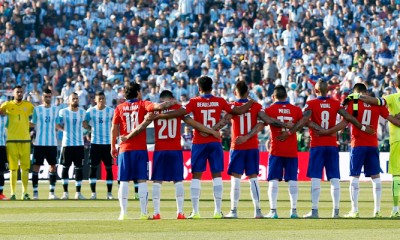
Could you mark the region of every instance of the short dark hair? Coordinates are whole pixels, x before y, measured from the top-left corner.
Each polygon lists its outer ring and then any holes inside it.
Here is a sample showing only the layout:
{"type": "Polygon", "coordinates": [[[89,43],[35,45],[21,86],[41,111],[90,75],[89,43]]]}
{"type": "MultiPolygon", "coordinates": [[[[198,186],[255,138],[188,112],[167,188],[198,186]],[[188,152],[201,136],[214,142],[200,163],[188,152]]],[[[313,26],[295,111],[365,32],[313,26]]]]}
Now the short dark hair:
{"type": "Polygon", "coordinates": [[[285,87],[282,85],[278,85],[276,86],[275,86],[273,94],[278,100],[283,100],[287,98],[287,93],[285,87]]]}
{"type": "Polygon", "coordinates": [[[367,93],[367,86],[366,88],[365,84],[361,83],[356,83],[353,88],[353,91],[359,93],[367,93]]]}
{"type": "Polygon", "coordinates": [[[174,97],[172,92],[168,90],[165,90],[161,92],[160,95],[160,99],[169,98],[174,98],[174,97]]]}
{"type": "Polygon", "coordinates": [[[102,91],[97,91],[95,94],[95,96],[105,96],[104,92],[102,91]]]}
{"type": "Polygon", "coordinates": [[[22,89],[22,86],[20,85],[16,85],[13,89],[13,90],[18,89],[22,89]]]}
{"type": "Polygon", "coordinates": [[[126,87],[125,88],[125,98],[129,100],[130,99],[134,99],[138,97],[138,93],[139,93],[141,89],[140,85],[134,82],[132,82],[126,87]]]}
{"type": "Polygon", "coordinates": [[[43,93],[48,94],[52,94],[52,91],[49,89],[47,88],[43,90],[43,93]]]}
{"type": "Polygon", "coordinates": [[[397,87],[400,88],[400,74],[398,74],[396,79],[397,87]]]}
{"type": "Polygon", "coordinates": [[[235,89],[236,89],[240,96],[241,97],[245,96],[245,95],[248,91],[248,87],[245,81],[238,81],[235,85],[235,89]]]}
{"type": "Polygon", "coordinates": [[[208,76],[202,75],[204,76],[200,76],[197,81],[199,87],[199,89],[200,87],[203,92],[208,92],[212,90],[212,88],[213,80],[208,76]]]}

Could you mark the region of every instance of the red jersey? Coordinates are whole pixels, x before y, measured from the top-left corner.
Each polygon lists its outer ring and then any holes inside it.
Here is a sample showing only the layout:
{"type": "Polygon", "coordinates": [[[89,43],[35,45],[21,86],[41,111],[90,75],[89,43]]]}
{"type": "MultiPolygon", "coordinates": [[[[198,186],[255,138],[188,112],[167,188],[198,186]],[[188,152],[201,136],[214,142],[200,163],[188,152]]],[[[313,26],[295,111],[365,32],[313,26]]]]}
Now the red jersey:
{"type": "MultiPolygon", "coordinates": [[[[181,122],[184,117],[177,117],[179,118],[163,119],[158,119],[154,121],[155,147],[155,151],[172,150],[182,150],[181,142],[181,122]]],[[[181,105],[177,104],[167,109],[161,111],[156,111],[153,113],[157,114],[161,113],[165,113],[176,110],[181,108],[181,105]]]]}
{"type": "MultiPolygon", "coordinates": [[[[148,111],[153,111],[153,103],[149,101],[137,100],[128,100],[123,103],[118,105],[114,111],[113,124],[119,124],[119,134],[122,136],[128,135],[134,128],[144,121],[144,117],[148,111]]],[[[119,149],[120,153],[132,150],[147,150],[146,139],[146,131],[142,131],[141,133],[134,137],[124,142],[120,142],[119,149]]]]}
{"type": "MultiPolygon", "coordinates": [[[[389,115],[388,109],[384,106],[380,106],[370,105],[363,102],[359,100],[358,103],[358,112],[357,119],[361,124],[365,125],[369,125],[377,132],[379,117],[380,116],[386,119],[389,115]]],[[[352,125],[351,128],[351,147],[365,146],[378,147],[378,142],[377,135],[376,133],[372,135],[362,131],[352,125]]],[[[347,107],[347,111],[351,114],[353,114],[353,102],[350,102],[347,107]]]]}
{"type": "MultiPolygon", "coordinates": [[[[305,108],[304,106],[304,111],[309,110],[313,111],[310,120],[323,127],[321,128],[328,129],[334,127],[336,124],[336,119],[338,111],[342,108],[340,102],[333,99],[329,97],[319,97],[309,101],[307,101],[305,108]]],[[[311,142],[310,141],[311,147],[322,146],[337,146],[337,140],[336,136],[317,136],[312,128],[310,128],[311,142]]]]}
{"type": "MultiPolygon", "coordinates": [[[[189,103],[184,107],[188,114],[193,112],[193,119],[207,127],[212,128],[215,124],[219,122],[221,115],[222,111],[229,113],[231,112],[231,106],[222,98],[214,96],[210,94],[201,96],[190,99],[189,103]]],[[[214,142],[219,142],[221,141],[212,136],[205,137],[201,135],[199,131],[195,129],[193,141],[194,144],[202,144],[214,142]]]]}
{"type": "MultiPolygon", "coordinates": [[[[257,123],[257,117],[262,108],[261,104],[254,103],[249,110],[245,114],[233,116],[231,120],[232,126],[232,134],[231,149],[234,150],[258,149],[258,143],[259,145],[257,134],[244,143],[237,145],[235,143],[235,139],[240,136],[246,135],[250,132],[252,128],[254,128],[257,123]]],[[[233,107],[240,106],[249,101],[246,99],[244,100],[240,100],[230,105],[233,107]]]]}
{"type": "MultiPolygon", "coordinates": [[[[288,129],[284,129],[270,125],[271,135],[271,147],[270,154],[275,156],[288,157],[297,157],[298,148],[297,143],[297,138],[296,134],[289,136],[288,139],[283,142],[276,140],[276,137],[280,135],[282,131],[288,131],[288,129]]],[[[295,123],[299,121],[302,117],[302,112],[300,108],[291,104],[288,102],[276,102],[269,107],[265,109],[266,114],[271,117],[277,119],[282,122],[291,122],[295,123]]]]}

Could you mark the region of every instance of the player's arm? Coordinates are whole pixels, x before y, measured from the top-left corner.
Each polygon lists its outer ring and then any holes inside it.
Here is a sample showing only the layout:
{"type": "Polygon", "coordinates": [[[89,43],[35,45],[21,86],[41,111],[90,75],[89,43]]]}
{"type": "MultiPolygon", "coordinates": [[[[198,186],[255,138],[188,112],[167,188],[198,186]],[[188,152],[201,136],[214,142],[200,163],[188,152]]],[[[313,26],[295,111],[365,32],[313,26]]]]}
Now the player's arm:
{"type": "Polygon", "coordinates": [[[183,120],[184,122],[194,128],[203,133],[210,134],[208,135],[213,135],[214,137],[218,139],[220,138],[220,134],[219,131],[212,129],[209,128],[196,121],[189,116],[186,116],[183,120]]]}
{"type": "Polygon", "coordinates": [[[187,113],[186,109],[182,108],[178,109],[177,110],[166,113],[161,113],[156,115],[155,118],[156,119],[167,119],[176,118],[187,114],[187,113]]]}
{"type": "Polygon", "coordinates": [[[172,100],[170,101],[166,101],[162,103],[154,103],[152,107],[154,108],[151,110],[163,110],[168,108],[176,104],[177,104],[177,100],[172,100]]]}
{"type": "MultiPolygon", "coordinates": [[[[397,118],[397,117],[390,115],[387,117],[387,120],[393,124],[398,127],[400,127],[400,119],[397,118]]],[[[399,115],[398,113],[397,115],[399,115]]]]}
{"type": "Polygon", "coordinates": [[[328,135],[332,135],[339,131],[340,131],[347,127],[348,123],[346,120],[342,120],[340,123],[329,129],[325,129],[320,126],[314,122],[312,121],[311,120],[308,124],[307,123],[308,127],[313,128],[316,132],[317,135],[323,135],[327,136],[328,135]]]}
{"type": "Polygon", "coordinates": [[[112,157],[117,157],[118,153],[117,149],[116,148],[117,138],[119,134],[119,124],[112,123],[111,130],[111,152],[110,152],[112,157]]]}
{"type": "Polygon", "coordinates": [[[371,127],[361,124],[358,120],[346,111],[345,109],[341,108],[338,112],[345,120],[351,123],[357,128],[368,133],[369,134],[374,134],[375,132],[371,127]]]}
{"type": "Polygon", "coordinates": [[[82,124],[83,128],[87,129],[88,130],[92,129],[91,128],[91,127],[85,119],[82,124]]]}
{"type": "Polygon", "coordinates": [[[225,127],[230,121],[232,117],[232,114],[224,114],[226,115],[222,118],[221,118],[219,122],[212,127],[215,131],[218,131],[225,127]]]}
{"type": "Polygon", "coordinates": [[[295,125],[291,122],[286,123],[279,121],[280,120],[268,116],[264,111],[260,111],[257,116],[263,121],[267,124],[269,124],[275,127],[284,128],[291,128],[295,125]]]}
{"type": "Polygon", "coordinates": [[[353,93],[348,96],[347,96],[346,100],[347,102],[352,100],[359,99],[368,104],[372,105],[385,106],[386,104],[386,100],[382,97],[377,97],[379,98],[369,96],[367,95],[361,95],[358,93],[353,93]]]}
{"type": "Polygon", "coordinates": [[[148,125],[154,120],[155,116],[155,114],[151,113],[147,113],[149,114],[146,114],[144,121],[132,130],[128,135],[122,136],[120,138],[122,142],[124,142],[138,135],[147,128],[148,125]]]}
{"type": "Polygon", "coordinates": [[[303,116],[293,127],[288,130],[290,131],[283,131],[280,136],[276,137],[276,139],[280,141],[284,141],[290,136],[297,132],[297,131],[308,123],[310,118],[312,114],[312,110],[308,109],[303,112],[303,116]]]}
{"type": "Polygon", "coordinates": [[[231,109],[230,113],[236,115],[240,115],[246,113],[250,108],[254,102],[253,98],[252,100],[251,98],[249,101],[244,104],[240,106],[236,106],[231,109]]]}
{"type": "Polygon", "coordinates": [[[264,123],[257,123],[254,128],[252,128],[250,132],[247,134],[242,136],[238,136],[234,141],[235,141],[235,144],[241,144],[247,141],[264,129],[264,123]]]}

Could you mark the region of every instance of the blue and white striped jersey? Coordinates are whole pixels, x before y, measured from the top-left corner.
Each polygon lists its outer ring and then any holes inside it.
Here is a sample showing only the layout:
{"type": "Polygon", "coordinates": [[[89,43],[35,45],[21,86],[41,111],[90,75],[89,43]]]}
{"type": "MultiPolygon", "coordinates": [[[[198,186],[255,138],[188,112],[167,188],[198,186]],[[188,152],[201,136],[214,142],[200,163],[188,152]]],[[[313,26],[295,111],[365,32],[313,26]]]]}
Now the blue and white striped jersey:
{"type": "Polygon", "coordinates": [[[47,108],[43,105],[41,105],[34,108],[33,116],[31,122],[36,125],[36,137],[34,141],[34,145],[39,146],[57,146],[56,127],[56,122],[58,115],[58,111],[59,111],[58,107],[54,106],[47,108]]]}
{"type": "Polygon", "coordinates": [[[84,109],[80,108],[76,112],[72,111],[68,108],[63,108],[59,112],[57,123],[63,126],[64,130],[62,140],[62,146],[84,146],[83,137],[83,128],[82,124],[85,119],[85,115],[86,113],[84,109]]]}
{"type": "Polygon", "coordinates": [[[92,107],[87,110],[85,119],[87,122],[91,127],[91,143],[94,144],[111,144],[110,132],[111,130],[111,125],[114,112],[114,109],[110,107],[105,107],[104,109],[100,110],[95,106],[93,107],[92,107]]]}
{"type": "Polygon", "coordinates": [[[5,115],[0,115],[0,146],[5,146],[6,144],[6,132],[7,120],[7,116],[5,115]]]}

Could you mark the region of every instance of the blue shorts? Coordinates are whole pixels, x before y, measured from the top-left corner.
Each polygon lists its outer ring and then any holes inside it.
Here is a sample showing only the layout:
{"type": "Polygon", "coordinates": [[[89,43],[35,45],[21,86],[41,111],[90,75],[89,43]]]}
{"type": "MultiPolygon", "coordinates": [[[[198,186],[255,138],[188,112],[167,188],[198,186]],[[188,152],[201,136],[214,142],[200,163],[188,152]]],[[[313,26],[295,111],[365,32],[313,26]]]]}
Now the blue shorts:
{"type": "Polygon", "coordinates": [[[360,176],[363,165],[364,167],[364,173],[366,177],[370,177],[372,175],[376,175],[380,173],[381,171],[379,157],[379,152],[377,147],[359,146],[361,147],[356,147],[351,149],[350,165],[350,176],[360,176]]]}
{"type": "Polygon", "coordinates": [[[247,150],[231,150],[230,153],[230,160],[228,168],[228,174],[232,176],[232,173],[241,174],[245,173],[247,177],[248,176],[254,174],[259,174],[259,150],[257,149],[251,149],[247,150]]]}
{"type": "Polygon", "coordinates": [[[269,181],[272,180],[277,179],[281,182],[283,178],[286,182],[289,181],[297,181],[298,169],[298,158],[294,157],[295,158],[277,156],[269,155],[268,164],[268,176],[267,180],[269,181]]]}
{"type": "Polygon", "coordinates": [[[199,144],[192,144],[191,158],[192,172],[204,172],[206,169],[207,161],[208,159],[210,169],[212,173],[219,173],[224,171],[224,162],[222,146],[220,142],[211,142],[213,143],[199,144]]]}
{"type": "Polygon", "coordinates": [[[155,151],[153,157],[153,164],[152,175],[151,180],[156,181],[173,181],[175,182],[183,180],[183,172],[184,174],[183,165],[183,156],[181,150],[171,150],[169,151],[155,151]]]}
{"type": "Polygon", "coordinates": [[[133,150],[131,151],[123,152],[118,155],[118,181],[144,180],[148,180],[148,152],[145,150],[133,150]]]}
{"type": "Polygon", "coordinates": [[[339,160],[339,155],[338,148],[333,146],[322,146],[318,147],[314,147],[310,148],[309,164],[308,166],[307,177],[312,178],[317,178],[322,179],[322,173],[325,166],[326,173],[328,180],[335,178],[340,179],[339,160]]]}

